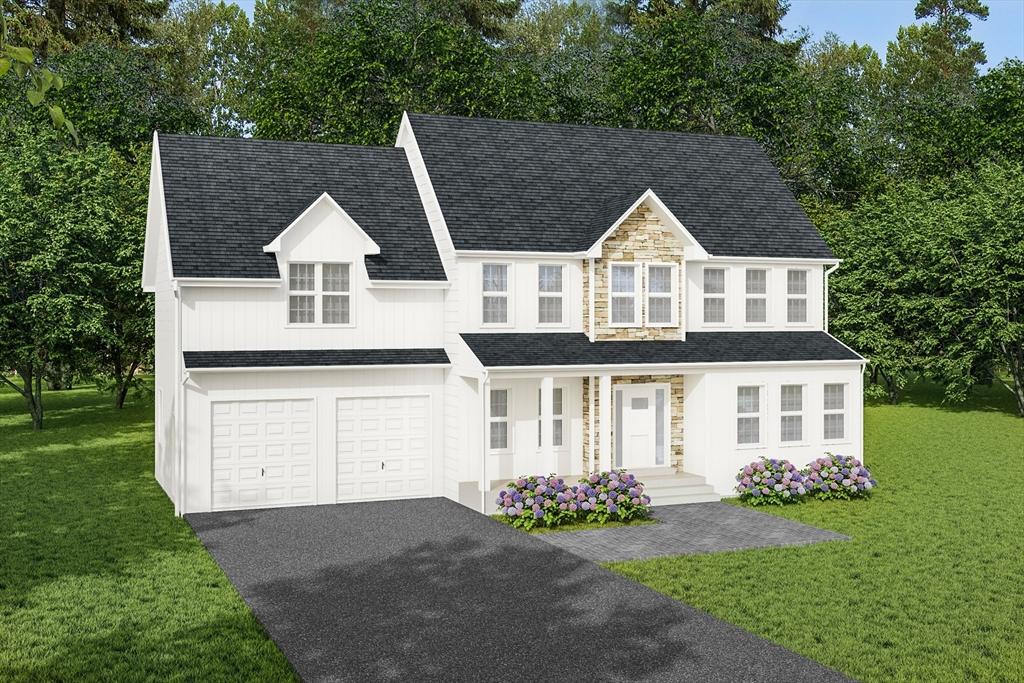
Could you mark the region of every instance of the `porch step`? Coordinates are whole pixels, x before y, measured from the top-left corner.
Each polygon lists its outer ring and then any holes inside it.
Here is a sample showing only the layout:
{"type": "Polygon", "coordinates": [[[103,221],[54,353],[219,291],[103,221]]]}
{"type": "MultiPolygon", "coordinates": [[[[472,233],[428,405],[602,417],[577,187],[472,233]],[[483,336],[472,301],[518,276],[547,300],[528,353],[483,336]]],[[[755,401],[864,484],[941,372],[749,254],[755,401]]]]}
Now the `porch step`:
{"type": "MultiPolygon", "coordinates": [[[[696,474],[678,471],[670,467],[659,467],[631,470],[644,485],[646,492],[650,495],[652,506],[711,502],[721,501],[721,496],[715,493],[713,488],[707,484],[704,478],[696,474]]],[[[508,480],[492,480],[489,501],[497,498],[498,493],[508,480]]],[[[575,483],[579,477],[574,475],[561,477],[569,484],[575,483]]]]}

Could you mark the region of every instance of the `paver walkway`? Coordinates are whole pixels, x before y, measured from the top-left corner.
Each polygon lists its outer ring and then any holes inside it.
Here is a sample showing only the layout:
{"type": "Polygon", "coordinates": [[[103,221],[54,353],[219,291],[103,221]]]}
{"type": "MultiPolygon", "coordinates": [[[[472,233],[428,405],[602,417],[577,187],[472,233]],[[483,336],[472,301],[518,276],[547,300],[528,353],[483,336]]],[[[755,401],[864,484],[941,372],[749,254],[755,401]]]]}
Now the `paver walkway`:
{"type": "Polygon", "coordinates": [[[520,531],[442,498],[404,501],[303,507],[188,515],[187,520],[298,673],[306,681],[496,681],[525,679],[548,681],[846,681],[839,673],[520,531]]]}
{"type": "Polygon", "coordinates": [[[800,545],[836,540],[850,540],[847,536],[782,518],[719,502],[663,506],[653,508],[653,516],[661,523],[635,526],[540,534],[535,536],[586,559],[598,562],[609,562],[775,546],[800,545]]]}

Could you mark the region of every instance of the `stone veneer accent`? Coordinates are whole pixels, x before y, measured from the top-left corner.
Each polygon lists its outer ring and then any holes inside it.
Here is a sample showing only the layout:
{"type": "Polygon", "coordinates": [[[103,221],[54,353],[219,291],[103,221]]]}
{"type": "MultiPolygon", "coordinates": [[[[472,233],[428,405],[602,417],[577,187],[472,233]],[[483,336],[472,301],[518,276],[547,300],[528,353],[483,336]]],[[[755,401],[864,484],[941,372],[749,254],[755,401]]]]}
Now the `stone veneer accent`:
{"type": "MultiPolygon", "coordinates": [[[[683,245],[678,239],[647,206],[641,204],[603,244],[602,258],[594,260],[594,272],[590,273],[590,260],[585,258],[583,266],[584,332],[590,333],[591,327],[589,298],[592,281],[595,288],[594,314],[597,340],[618,339],[622,340],[681,339],[681,327],[610,327],[609,295],[609,275],[611,262],[673,263],[677,265],[679,281],[677,287],[681,308],[684,290],[683,275],[683,245]]],[[[641,315],[646,316],[645,289],[641,286],[641,315]]],[[[683,319],[681,309],[677,313],[680,324],[683,319]]]]}
{"type": "MultiPolygon", "coordinates": [[[[684,375],[635,375],[633,376],[611,376],[612,388],[617,384],[647,384],[658,383],[671,385],[670,398],[670,465],[680,471],[683,465],[683,427],[684,375]]],[[[590,379],[586,376],[583,380],[583,456],[584,468],[587,473],[593,469],[589,454],[590,439],[595,438],[594,452],[597,458],[601,459],[600,446],[596,440],[599,435],[590,433],[590,379]]],[[[600,413],[598,389],[596,383],[593,388],[595,410],[600,413]]],[[[611,432],[611,444],[613,449],[615,443],[614,420],[611,432]]]]}

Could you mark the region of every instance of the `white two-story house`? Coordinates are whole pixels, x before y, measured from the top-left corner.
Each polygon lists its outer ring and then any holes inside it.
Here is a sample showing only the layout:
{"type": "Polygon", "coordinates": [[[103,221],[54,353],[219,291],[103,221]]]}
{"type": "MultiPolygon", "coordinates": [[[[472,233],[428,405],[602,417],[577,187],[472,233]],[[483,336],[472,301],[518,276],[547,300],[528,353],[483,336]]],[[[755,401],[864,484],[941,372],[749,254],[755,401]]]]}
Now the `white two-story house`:
{"type": "Polygon", "coordinates": [[[143,287],[156,296],[156,476],[180,512],[444,496],[484,512],[492,510],[494,488],[513,476],[629,468],[648,481],[654,504],[707,500],[731,494],[737,469],[760,456],[787,458],[800,466],[827,451],[862,457],[862,375],[864,359],[827,333],[827,276],[839,264],[756,142],[741,138],[408,114],[391,148],[158,135],[154,138],[143,287]]]}

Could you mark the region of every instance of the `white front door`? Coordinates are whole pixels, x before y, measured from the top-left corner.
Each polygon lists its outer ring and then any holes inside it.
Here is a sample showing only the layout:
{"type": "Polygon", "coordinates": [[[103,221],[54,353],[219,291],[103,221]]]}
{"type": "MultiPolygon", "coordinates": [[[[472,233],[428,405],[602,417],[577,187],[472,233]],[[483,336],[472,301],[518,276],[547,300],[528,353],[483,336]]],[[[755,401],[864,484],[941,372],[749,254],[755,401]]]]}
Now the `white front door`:
{"type": "Polygon", "coordinates": [[[639,384],[635,385],[617,385],[614,393],[615,415],[615,467],[638,468],[666,465],[666,451],[668,423],[668,386],[656,384],[639,384]]]}

